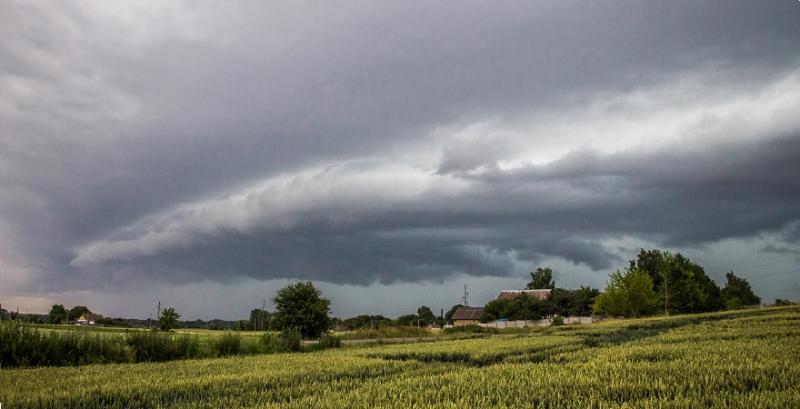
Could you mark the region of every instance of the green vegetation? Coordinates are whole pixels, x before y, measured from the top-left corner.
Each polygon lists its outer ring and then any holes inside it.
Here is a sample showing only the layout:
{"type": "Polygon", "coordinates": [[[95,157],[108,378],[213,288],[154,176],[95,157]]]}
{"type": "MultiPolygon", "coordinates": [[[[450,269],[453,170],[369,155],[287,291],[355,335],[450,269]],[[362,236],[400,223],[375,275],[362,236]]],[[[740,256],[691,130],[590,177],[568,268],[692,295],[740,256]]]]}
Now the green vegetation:
{"type": "Polygon", "coordinates": [[[439,408],[654,407],[783,408],[800,407],[800,306],[789,306],[609,322],[587,326],[565,325],[517,335],[483,335],[476,339],[336,349],[306,354],[282,354],[141,364],[95,365],[77,367],[0,370],[0,403],[11,408],[167,407],[362,408],[398,408],[421,407],[439,408]]]}
{"type": "Polygon", "coordinates": [[[330,317],[330,301],[322,296],[321,291],[314,286],[312,282],[308,281],[289,285],[279,290],[273,301],[276,307],[276,311],[273,318],[277,328],[284,329],[297,328],[303,336],[309,338],[315,338],[330,328],[332,321],[330,317]]]}

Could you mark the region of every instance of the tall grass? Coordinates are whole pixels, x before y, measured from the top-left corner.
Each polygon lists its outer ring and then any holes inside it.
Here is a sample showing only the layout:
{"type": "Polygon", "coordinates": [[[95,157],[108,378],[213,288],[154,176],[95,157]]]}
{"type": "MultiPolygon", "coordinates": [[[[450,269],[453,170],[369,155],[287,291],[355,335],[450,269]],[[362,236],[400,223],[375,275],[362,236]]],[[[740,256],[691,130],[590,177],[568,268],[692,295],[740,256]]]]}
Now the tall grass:
{"type": "Polygon", "coordinates": [[[0,367],[62,366],[102,363],[127,362],[131,361],[131,351],[116,338],[82,331],[55,332],[43,333],[26,325],[13,322],[0,325],[0,367]]]}

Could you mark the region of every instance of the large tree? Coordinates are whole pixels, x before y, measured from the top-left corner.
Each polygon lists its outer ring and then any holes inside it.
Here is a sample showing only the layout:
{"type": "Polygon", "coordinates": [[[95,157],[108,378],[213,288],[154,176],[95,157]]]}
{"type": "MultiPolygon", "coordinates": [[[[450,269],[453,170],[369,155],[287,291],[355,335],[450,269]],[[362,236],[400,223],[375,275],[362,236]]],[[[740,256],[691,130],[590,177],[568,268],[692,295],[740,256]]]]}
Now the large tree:
{"type": "Polygon", "coordinates": [[[435,315],[429,307],[423,305],[418,308],[417,313],[418,316],[422,325],[430,325],[434,323],[436,319],[435,315]]]}
{"type": "Polygon", "coordinates": [[[620,315],[631,317],[636,317],[654,312],[659,298],[653,289],[653,282],[649,274],[634,267],[622,273],[618,271],[612,273],[605,291],[597,297],[594,307],[594,312],[599,314],[620,315]]]}
{"type": "Polygon", "coordinates": [[[732,271],[727,273],[726,274],[726,283],[724,287],[721,291],[721,295],[724,303],[727,308],[738,308],[744,306],[760,304],[761,300],[753,291],[749,283],[746,279],[738,277],[732,271]]]}
{"type": "Polygon", "coordinates": [[[75,306],[69,310],[69,317],[72,319],[77,319],[81,317],[83,315],[91,313],[91,311],[85,306],[75,306]]]}
{"type": "Polygon", "coordinates": [[[257,308],[251,310],[248,325],[250,330],[261,331],[270,330],[270,314],[268,311],[257,308]]]}
{"type": "Polygon", "coordinates": [[[692,262],[687,258],[678,253],[674,254],[666,251],[641,249],[636,259],[630,261],[630,269],[636,269],[646,272],[652,279],[655,291],[658,295],[660,308],[672,313],[689,313],[720,310],[723,306],[719,286],[707,275],[702,267],[692,262]]]}
{"type": "Polygon", "coordinates": [[[159,328],[163,331],[169,331],[177,327],[177,323],[181,316],[175,309],[170,307],[162,310],[158,320],[159,324],[159,328]]]}
{"type": "Polygon", "coordinates": [[[54,304],[56,305],[52,305],[51,309],[48,315],[49,322],[53,324],[59,324],[67,320],[67,312],[63,305],[59,304],[54,304]]]}
{"type": "Polygon", "coordinates": [[[535,271],[530,273],[532,281],[527,284],[527,289],[555,289],[555,283],[552,277],[553,273],[552,269],[549,267],[544,268],[540,267],[535,271]]]}
{"type": "Polygon", "coordinates": [[[321,291],[314,286],[312,282],[307,281],[289,285],[279,290],[274,300],[276,310],[273,316],[274,323],[281,329],[297,328],[303,336],[308,338],[317,337],[322,333],[328,330],[331,325],[330,308],[330,301],[322,296],[321,291]]]}
{"type": "Polygon", "coordinates": [[[452,306],[450,310],[444,315],[445,320],[449,322],[452,318],[457,309],[463,307],[463,305],[461,304],[457,304],[453,306],[452,306]]]}

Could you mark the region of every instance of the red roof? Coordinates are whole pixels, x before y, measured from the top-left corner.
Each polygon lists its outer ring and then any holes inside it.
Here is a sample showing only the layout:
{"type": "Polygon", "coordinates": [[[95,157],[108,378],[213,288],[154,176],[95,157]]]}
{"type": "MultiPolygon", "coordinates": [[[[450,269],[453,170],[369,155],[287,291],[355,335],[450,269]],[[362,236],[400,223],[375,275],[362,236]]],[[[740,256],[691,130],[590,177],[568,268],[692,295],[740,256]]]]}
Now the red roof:
{"type": "Polygon", "coordinates": [[[531,290],[502,290],[496,299],[501,300],[510,299],[520,295],[525,294],[538,299],[546,299],[549,295],[552,290],[550,289],[535,289],[531,290]]]}

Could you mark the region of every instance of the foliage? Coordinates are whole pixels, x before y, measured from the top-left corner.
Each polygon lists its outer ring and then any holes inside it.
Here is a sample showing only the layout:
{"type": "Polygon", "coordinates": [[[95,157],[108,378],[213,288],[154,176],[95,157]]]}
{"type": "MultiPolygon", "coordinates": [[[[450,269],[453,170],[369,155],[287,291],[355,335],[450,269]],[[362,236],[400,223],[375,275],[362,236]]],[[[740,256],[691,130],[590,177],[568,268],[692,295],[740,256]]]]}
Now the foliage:
{"type": "Polygon", "coordinates": [[[45,333],[26,325],[14,322],[0,324],[0,367],[12,367],[78,365],[94,363],[127,362],[131,359],[128,350],[113,338],[94,333],[83,331],[72,331],[60,332],[52,331],[45,333]]]}
{"type": "Polygon", "coordinates": [[[617,271],[611,274],[610,279],[604,292],[598,296],[594,306],[594,312],[598,314],[605,314],[617,316],[636,317],[654,312],[656,307],[657,297],[653,289],[653,283],[650,275],[636,268],[632,268],[623,273],[617,271]]]}
{"type": "Polygon", "coordinates": [[[342,344],[342,340],[341,338],[327,333],[323,333],[320,337],[318,344],[320,348],[324,349],[335,348],[340,348],[342,344]]]}
{"type": "Polygon", "coordinates": [[[452,316],[453,316],[457,309],[463,307],[463,305],[461,304],[457,304],[453,306],[452,306],[445,315],[445,320],[449,322],[450,321],[452,320],[452,316]]]}
{"type": "Polygon", "coordinates": [[[774,302],[774,305],[779,306],[784,306],[793,305],[794,303],[789,300],[776,298],[774,302]]]}
{"type": "Polygon", "coordinates": [[[272,329],[271,324],[271,315],[268,311],[260,309],[252,309],[249,317],[247,330],[266,331],[272,329]]]}
{"type": "Polygon", "coordinates": [[[300,330],[296,328],[286,328],[281,331],[278,341],[279,339],[280,350],[288,352],[300,351],[302,348],[302,334],[300,330]]]}
{"type": "Polygon", "coordinates": [[[66,310],[63,305],[59,304],[53,304],[48,315],[49,323],[56,324],[64,323],[67,319],[67,314],[66,310]]]}
{"type": "Polygon", "coordinates": [[[517,320],[536,320],[544,318],[553,311],[551,300],[541,300],[526,294],[522,294],[509,299],[493,300],[485,305],[483,314],[480,320],[484,322],[500,319],[517,320]]]}
{"type": "Polygon", "coordinates": [[[653,287],[657,294],[657,301],[660,306],[665,306],[670,313],[685,313],[714,311],[722,309],[723,305],[719,287],[706,274],[704,269],[679,253],[673,255],[666,251],[641,249],[635,260],[631,260],[629,269],[637,269],[650,275],[653,282],[653,287]]]}
{"type": "Polygon", "coordinates": [[[126,341],[127,345],[131,348],[134,362],[153,362],[192,358],[200,356],[199,340],[196,336],[188,335],[175,336],[154,331],[133,331],[127,334],[126,341]]]}
{"type": "Polygon", "coordinates": [[[564,318],[561,316],[557,316],[553,317],[551,325],[556,326],[560,326],[565,324],[564,318]]]}
{"type": "Polygon", "coordinates": [[[360,329],[341,334],[342,339],[374,339],[397,338],[407,338],[411,337],[415,338],[430,337],[434,335],[427,329],[414,326],[400,326],[394,325],[392,326],[384,326],[372,329],[360,329]]]}
{"type": "Polygon", "coordinates": [[[396,325],[403,326],[420,326],[420,317],[415,314],[406,314],[408,315],[403,315],[397,318],[394,322],[396,325]]]}
{"type": "Polygon", "coordinates": [[[436,318],[432,310],[428,307],[423,305],[418,308],[417,313],[418,318],[419,316],[419,321],[422,326],[427,326],[431,325],[435,322],[436,318]]]}
{"type": "Polygon", "coordinates": [[[349,318],[341,321],[342,325],[350,330],[366,328],[375,328],[392,324],[392,320],[381,315],[361,315],[349,318]]]}
{"type": "Polygon", "coordinates": [[[176,312],[175,309],[170,307],[162,310],[158,321],[159,323],[159,328],[163,331],[169,331],[177,327],[177,321],[180,319],[181,315],[176,312]]]}
{"type": "Polygon", "coordinates": [[[274,301],[276,308],[273,318],[278,328],[285,330],[291,328],[298,329],[303,337],[316,338],[331,327],[330,309],[330,301],[322,296],[321,291],[314,286],[312,282],[306,281],[288,285],[278,291],[274,301]]]}
{"type": "Polygon", "coordinates": [[[555,289],[555,283],[552,278],[553,272],[549,266],[544,268],[540,267],[535,271],[530,273],[532,279],[527,285],[527,289],[555,289]]]}
{"type": "Polygon", "coordinates": [[[226,331],[224,334],[218,337],[212,343],[212,349],[217,356],[238,355],[242,349],[242,338],[240,335],[230,331],[226,331]]]}
{"type": "Polygon", "coordinates": [[[726,308],[731,309],[739,308],[743,306],[756,305],[760,304],[761,300],[753,291],[749,283],[746,279],[738,277],[732,271],[727,273],[726,274],[726,283],[724,287],[721,291],[721,296],[726,308]]]}
{"type": "Polygon", "coordinates": [[[69,310],[69,319],[76,320],[82,316],[83,315],[91,313],[91,312],[88,307],[84,306],[75,306],[69,310]]]}

